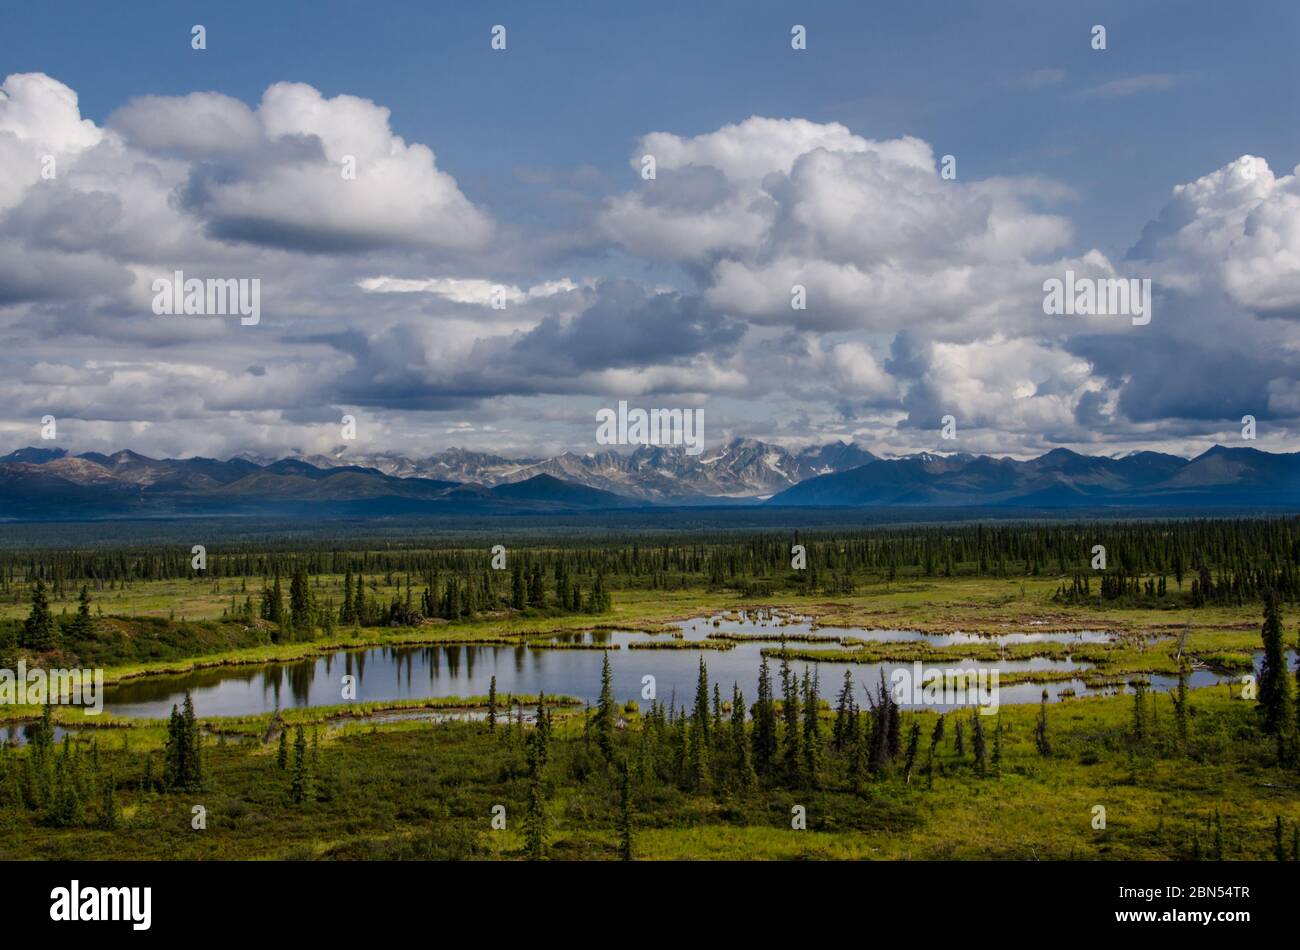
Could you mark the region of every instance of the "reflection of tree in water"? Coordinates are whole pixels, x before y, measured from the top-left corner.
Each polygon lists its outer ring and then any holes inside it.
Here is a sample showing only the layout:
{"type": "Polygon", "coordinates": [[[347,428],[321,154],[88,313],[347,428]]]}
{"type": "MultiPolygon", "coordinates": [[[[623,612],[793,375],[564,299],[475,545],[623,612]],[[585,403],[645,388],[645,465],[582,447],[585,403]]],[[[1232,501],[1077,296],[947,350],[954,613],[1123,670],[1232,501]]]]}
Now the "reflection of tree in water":
{"type": "Polygon", "coordinates": [[[308,705],[312,683],[315,677],[317,663],[313,662],[293,664],[287,668],[287,680],[291,695],[296,705],[308,705]]]}
{"type": "Polygon", "coordinates": [[[279,666],[271,666],[264,671],[262,687],[263,697],[270,691],[273,701],[274,709],[278,711],[281,707],[281,686],[283,674],[283,668],[279,666]]]}
{"type": "Polygon", "coordinates": [[[194,694],[230,681],[241,682],[250,685],[267,675],[267,668],[255,666],[239,666],[235,667],[218,667],[196,670],[180,676],[146,676],[104,688],[105,704],[130,704],[167,701],[180,702],[179,698],[187,689],[194,694]]]}

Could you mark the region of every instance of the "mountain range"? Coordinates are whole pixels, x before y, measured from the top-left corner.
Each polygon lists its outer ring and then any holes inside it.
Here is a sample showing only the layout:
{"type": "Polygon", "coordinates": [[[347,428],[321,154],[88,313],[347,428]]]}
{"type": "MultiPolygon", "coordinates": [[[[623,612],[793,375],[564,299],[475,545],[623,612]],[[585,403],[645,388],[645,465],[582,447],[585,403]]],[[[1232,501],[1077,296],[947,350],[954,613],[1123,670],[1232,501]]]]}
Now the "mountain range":
{"type": "Polygon", "coordinates": [[[1274,454],[1253,449],[1216,446],[1193,459],[1147,451],[1112,459],[1057,449],[1030,460],[960,454],[880,458],[854,444],[835,443],[794,452],[752,439],[734,439],[714,453],[688,457],[681,448],[641,447],[633,451],[516,459],[453,448],[422,460],[396,454],[307,456],[269,460],[246,455],[223,460],[205,458],[153,459],[134,452],[68,454],[64,449],[28,447],[0,457],[0,520],[59,520],[196,515],[368,516],[413,513],[496,513],[573,511],[660,506],[760,504],[783,507],[978,507],[1048,509],[1115,507],[1300,507],[1300,453],[1274,454]]]}
{"type": "MultiPolygon", "coordinates": [[[[875,460],[876,456],[854,444],[837,442],[792,453],[780,446],[738,437],[711,454],[691,456],[678,447],[642,446],[627,454],[610,450],[584,455],[568,453],[546,458],[511,458],[453,448],[421,460],[394,453],[359,455],[341,449],[332,455],[300,456],[301,460],[325,469],[359,465],[401,478],[419,477],[491,486],[525,481],[541,474],[611,492],[642,503],[705,504],[761,500],[818,475],[844,471],[875,460]]],[[[268,465],[276,460],[245,454],[240,459],[268,465]]]]}

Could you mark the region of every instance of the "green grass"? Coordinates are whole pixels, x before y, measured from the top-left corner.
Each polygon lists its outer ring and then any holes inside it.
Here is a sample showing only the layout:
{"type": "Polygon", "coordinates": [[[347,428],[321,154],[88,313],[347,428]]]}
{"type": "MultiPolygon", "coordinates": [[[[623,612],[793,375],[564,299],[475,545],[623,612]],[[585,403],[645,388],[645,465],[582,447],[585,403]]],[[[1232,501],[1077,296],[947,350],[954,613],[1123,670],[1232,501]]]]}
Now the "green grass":
{"type": "MultiPolygon", "coordinates": [[[[1140,752],[1127,735],[1133,704],[1127,696],[1068,701],[1047,708],[1054,755],[1041,757],[1033,744],[1034,707],[1005,707],[1001,774],[977,776],[969,752],[960,759],[953,750],[952,717],[930,790],[920,767],[907,785],[898,774],[870,782],[859,796],[836,784],[820,789],[760,788],[750,792],[687,793],[668,781],[635,782],[635,856],[645,859],[1179,859],[1191,856],[1194,833],[1207,853],[1213,848],[1208,822],[1220,815],[1225,859],[1270,858],[1275,815],[1291,824],[1300,820],[1300,777],[1273,764],[1270,744],[1255,734],[1253,705],[1217,688],[1192,692],[1192,739],[1185,753],[1174,749],[1170,698],[1156,699],[1156,737],[1140,752]],[[807,830],[793,830],[789,822],[795,805],[806,809],[807,830]],[[1092,827],[1098,804],[1106,809],[1106,829],[1092,827]]],[[[522,733],[512,725],[490,733],[484,723],[346,722],[322,730],[318,801],[292,805],[289,774],[276,768],[276,741],[261,742],[271,716],[242,719],[239,731],[260,737],[242,742],[205,742],[210,787],[190,794],[138,790],[147,753],[157,758],[163,730],[149,725],[97,736],[102,767],[115,777],[124,820],[116,831],[43,826],[38,815],[5,799],[8,782],[0,780],[0,859],[66,859],[520,858],[527,783],[522,733]],[[505,805],[508,828],[496,832],[490,825],[493,805],[505,805]],[[207,809],[207,830],[190,828],[194,804],[207,809]]],[[[618,855],[616,774],[583,736],[580,713],[560,713],[546,780],[552,858],[613,859],[618,855]]],[[[634,715],[632,728],[615,736],[620,754],[635,755],[640,723],[634,715]]],[[[8,750],[0,761],[13,770],[25,752],[8,750]]],[[[303,711],[303,722],[326,722],[329,711],[303,711]]],[[[926,736],[935,716],[919,714],[926,736]]]]}

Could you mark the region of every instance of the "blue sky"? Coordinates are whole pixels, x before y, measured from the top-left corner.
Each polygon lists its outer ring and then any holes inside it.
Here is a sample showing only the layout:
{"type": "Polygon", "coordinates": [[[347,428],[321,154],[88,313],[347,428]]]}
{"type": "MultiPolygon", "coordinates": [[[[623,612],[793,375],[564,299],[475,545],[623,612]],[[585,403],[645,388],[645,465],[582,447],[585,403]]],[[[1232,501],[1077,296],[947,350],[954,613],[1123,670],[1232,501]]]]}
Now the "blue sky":
{"type": "MultiPolygon", "coordinates": [[[[1146,346],[1195,349],[1169,369],[1214,365],[1210,328],[1237,320],[1240,374],[1227,373],[1223,392],[1163,407],[1164,428],[1137,406],[1133,351],[1053,330],[937,317],[934,330],[910,311],[875,321],[868,293],[860,326],[842,316],[790,325],[728,296],[719,276],[729,263],[751,270],[800,253],[826,236],[772,232],[746,251],[684,254],[644,246],[609,222],[610,204],[642,187],[629,161],[650,132],[688,141],[757,117],[838,123],[863,142],[914,138],[958,160],[958,182],[1015,182],[1013,199],[979,240],[993,245],[997,227],[1056,229],[1052,240],[978,253],[978,267],[1025,265],[1026,273],[974,279],[1036,282],[1031,264],[1065,266],[1096,251],[1117,268],[1153,221],[1195,213],[1195,203],[1171,206],[1173,189],[1230,166],[1247,153],[1264,160],[1279,181],[1300,161],[1296,50],[1300,8],[1288,3],[606,3],[6,4],[0,75],[40,73],[76,92],[80,116],[114,135],[112,116],[137,98],[216,92],[256,110],[269,86],[305,83],[326,100],[345,94],[389,109],[389,128],[409,144],[427,144],[461,196],[494,224],[493,236],[470,251],[396,237],[326,254],[283,238],[233,237],[211,218],[209,204],[184,207],[195,233],[218,241],[202,252],[178,244],[174,256],[225,261],[245,252],[244,270],[280,270],[294,253],[338,288],[269,325],[258,343],[228,334],[207,343],[225,390],[249,388],[269,370],[340,381],[337,389],[196,404],[187,414],[152,417],[93,408],[114,389],[76,397],[57,369],[104,357],[100,331],[71,315],[78,302],[10,289],[0,328],[12,354],[30,348],[27,362],[54,368],[22,384],[22,411],[0,421],[0,437],[29,442],[24,413],[48,402],[87,448],[134,439],[143,449],[175,453],[326,448],[325,420],[351,408],[373,413],[375,448],[419,450],[467,441],[484,448],[587,450],[592,410],[622,396],[620,373],[637,363],[641,374],[625,395],[707,405],[725,433],[801,441],[856,438],[893,451],[934,447],[921,417],[951,403],[960,416],[965,387],[960,367],[1008,353],[1037,367],[1003,394],[1019,408],[972,396],[970,449],[1027,454],[1059,444],[1121,452],[1144,446],[1188,452],[1229,432],[1245,410],[1275,424],[1268,430],[1276,448],[1294,444],[1299,399],[1286,248],[1253,247],[1214,286],[1191,288],[1217,250],[1213,240],[1192,253],[1190,232],[1166,235],[1143,274],[1164,278],[1164,313],[1186,315],[1178,337],[1161,345],[1158,328],[1146,346]],[[677,291],[673,311],[694,328],[684,336],[709,349],[658,352],[654,369],[619,348],[645,343],[635,328],[571,372],[593,374],[586,384],[536,379],[529,386],[440,379],[427,394],[397,396],[407,379],[437,378],[447,367],[383,364],[379,353],[417,346],[430,321],[461,322],[451,331],[467,354],[490,355],[484,374],[510,372],[496,350],[519,338],[575,344],[559,330],[628,297],[599,281],[629,280],[649,294],[677,291]],[[506,281],[521,288],[571,277],[585,289],[562,306],[541,305],[491,338],[464,339],[464,316],[422,304],[368,323],[345,315],[344,291],[369,275],[506,281]],[[349,339],[351,363],[290,353],[301,340],[349,339]],[[919,339],[942,348],[908,378],[889,368],[919,339]],[[783,372],[802,374],[784,391],[760,391],[760,380],[783,372]],[[1245,286],[1262,265],[1270,288],[1265,302],[1245,286]],[[832,364],[846,375],[840,391],[818,391],[832,364]],[[790,50],[790,25],[808,27],[808,50],[790,50]],[[508,50],[489,49],[489,28],[508,27],[508,50]],[[733,381],[717,388],[680,382],[692,373],[733,381]],[[360,377],[389,378],[382,395],[361,391],[360,377]],[[190,25],[207,27],[207,49],[190,48],[190,25]],[[1105,51],[1090,49],[1094,23],[1107,29],[1105,51]],[[208,440],[195,439],[194,419],[211,418],[208,440]],[[1060,401],[1055,411],[1033,409],[1037,396],[1060,401]],[[62,350],[43,327],[61,325],[62,350]]],[[[169,340],[150,329],[114,334],[115,366],[173,361],[176,387],[197,356],[192,334],[169,340]]],[[[730,169],[672,178],[678,210],[704,191],[741,187],[730,169]]],[[[165,249],[98,248],[105,264],[139,274],[167,264],[165,249]]],[[[138,124],[159,121],[138,110],[125,148],[166,165],[174,150],[138,124]]],[[[33,206],[0,205],[28,249],[49,249],[33,206]]],[[[941,281],[932,267],[898,264],[887,246],[852,265],[867,274],[882,259],[915,282],[941,281]]],[[[970,223],[935,211],[932,259],[944,258],[943,235],[966,233],[970,223]]],[[[1292,213],[1290,184],[1253,196],[1283,219],[1292,213]]],[[[104,319],[135,319],[88,288],[79,312],[95,308],[104,319]]],[[[214,165],[186,144],[189,191],[214,165]]],[[[265,158],[246,156],[217,176],[249,174],[265,158]]],[[[825,260],[840,267],[852,249],[827,252],[825,260]]],[[[108,185],[71,182],[81,196],[108,185]]],[[[1248,227],[1225,211],[1224,229],[1248,227]]],[[[1008,294],[1007,307],[1023,307],[1024,295],[1008,294]]]]}
{"type": "Polygon", "coordinates": [[[45,71],[79,91],[83,115],[101,120],[131,96],[214,89],[254,104],[271,82],[307,82],[328,95],[349,92],[391,107],[395,132],[411,140],[439,144],[439,164],[455,174],[471,197],[487,200],[512,184],[512,169],[593,166],[611,177],[625,176],[632,143],[649,129],[699,134],[752,114],[837,121],[873,139],[916,134],[958,158],[964,176],[1038,173],[1068,182],[1082,194],[1074,216],[1085,244],[1120,253],[1165,201],[1171,182],[1185,182],[1248,151],[1291,166],[1300,161],[1300,98],[1295,51],[1300,35],[1300,7],[1289,3],[1155,2],[1074,3],[1014,2],[825,3],[735,2],[627,4],[596,3],[327,2],[230,4],[157,2],[64,4],[56,17],[42,4],[7,4],[0,54],[6,72],[45,71]],[[1118,78],[1170,76],[1170,88],[1103,98],[1080,96],[1118,78]],[[196,58],[184,40],[194,22],[208,27],[209,49],[196,58]],[[509,28],[508,57],[488,50],[488,30],[498,22],[509,28]],[[792,23],[806,24],[811,39],[806,56],[789,50],[792,23]],[[1093,52],[1087,31],[1097,22],[1108,26],[1108,50],[1093,52]]]}

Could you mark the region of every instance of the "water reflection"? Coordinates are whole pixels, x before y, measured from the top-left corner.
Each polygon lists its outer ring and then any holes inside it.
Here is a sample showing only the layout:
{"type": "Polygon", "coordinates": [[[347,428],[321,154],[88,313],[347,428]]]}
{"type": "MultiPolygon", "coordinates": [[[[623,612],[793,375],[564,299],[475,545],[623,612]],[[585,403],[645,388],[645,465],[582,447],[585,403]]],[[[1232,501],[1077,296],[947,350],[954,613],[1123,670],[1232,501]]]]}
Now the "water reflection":
{"type": "MultiPolygon", "coordinates": [[[[343,676],[354,677],[357,702],[373,702],[487,694],[491,677],[496,676],[498,695],[548,693],[574,696],[593,703],[598,697],[603,650],[530,649],[526,646],[451,644],[404,647],[371,647],[267,666],[211,668],[176,677],[148,677],[124,683],[106,690],[105,707],[117,716],[164,718],[189,688],[201,716],[228,716],[264,713],[287,707],[343,704],[343,676]]],[[[693,696],[700,655],[704,656],[711,677],[728,695],[733,681],[753,700],[762,651],[783,635],[811,634],[875,641],[925,641],[937,646],[985,642],[1105,643],[1109,636],[1100,632],[1007,634],[993,638],[960,633],[926,635],[910,631],[817,628],[805,618],[759,613],[692,619],[676,624],[682,641],[699,641],[719,632],[761,636],[737,641],[733,650],[628,650],[633,642],[665,639],[671,635],[636,632],[594,631],[554,637],[556,643],[608,646],[615,693],[620,700],[643,699],[644,677],[652,675],[658,699],[693,696]]],[[[1024,672],[1078,673],[1049,683],[1003,684],[1000,690],[1001,704],[1036,702],[1045,688],[1051,699],[1089,693],[1083,678],[1090,666],[1068,657],[990,661],[962,660],[961,669],[998,669],[1001,675],[1024,672]]],[[[853,664],[821,662],[816,665],[824,697],[833,697],[840,688],[845,669],[851,672],[860,703],[865,701],[865,687],[909,663],[853,664]]],[[[1224,678],[1210,671],[1195,671],[1190,678],[1193,686],[1210,685],[1224,678]]],[[[1154,677],[1153,688],[1169,689],[1176,683],[1172,677],[1154,677]]],[[[813,649],[833,647],[834,642],[795,644],[813,649]]]]}

